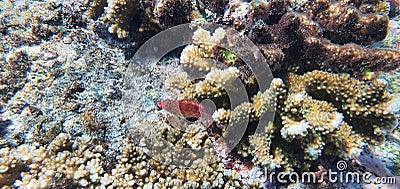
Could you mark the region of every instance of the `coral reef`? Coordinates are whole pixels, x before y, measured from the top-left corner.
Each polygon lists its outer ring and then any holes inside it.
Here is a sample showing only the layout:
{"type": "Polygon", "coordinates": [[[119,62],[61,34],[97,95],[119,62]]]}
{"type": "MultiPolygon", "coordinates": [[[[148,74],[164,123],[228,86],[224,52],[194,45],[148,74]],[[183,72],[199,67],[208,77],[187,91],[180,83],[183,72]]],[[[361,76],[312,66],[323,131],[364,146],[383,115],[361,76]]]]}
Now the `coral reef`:
{"type": "Polygon", "coordinates": [[[170,167],[166,164],[160,163],[144,153],[143,149],[129,142],[120,148],[120,153],[115,159],[115,166],[109,170],[104,170],[103,166],[105,162],[103,158],[105,151],[104,147],[100,145],[95,145],[93,140],[86,136],[78,137],[72,140],[70,135],[61,133],[48,145],[45,147],[32,144],[24,144],[15,149],[5,148],[1,149],[1,159],[0,186],[12,185],[23,188],[52,188],[63,185],[56,185],[69,183],[73,186],[87,187],[92,186],[96,186],[108,188],[140,188],[157,187],[162,188],[166,187],[203,188],[213,187],[224,188],[232,188],[244,186],[239,179],[239,175],[235,171],[225,172],[221,163],[217,163],[210,165],[203,161],[197,161],[189,168],[170,167]]]}
{"type": "Polygon", "coordinates": [[[54,179],[67,180],[73,180],[76,185],[86,186],[90,183],[94,183],[99,182],[100,177],[104,171],[102,167],[103,161],[102,159],[104,151],[101,145],[92,145],[92,141],[88,136],[84,136],[77,138],[73,141],[69,135],[62,133],[57,136],[47,147],[25,144],[21,145],[16,149],[10,152],[20,160],[23,166],[28,168],[28,170],[19,170],[21,177],[13,184],[18,187],[27,188],[37,187],[42,188],[50,188],[57,180],[54,179]]]}
{"type": "MultiPolygon", "coordinates": [[[[108,17],[117,20],[125,18],[133,18],[135,14],[148,15],[141,18],[146,18],[142,23],[142,31],[149,31],[143,28],[143,24],[155,25],[163,29],[179,24],[191,21],[198,21],[202,19],[231,26],[249,36],[251,40],[257,44],[267,58],[274,74],[283,77],[286,70],[290,70],[300,74],[317,69],[337,73],[345,72],[360,78],[368,72],[393,70],[400,66],[400,56],[398,51],[368,48],[365,46],[385,39],[388,32],[389,20],[388,13],[390,9],[385,1],[347,1],[341,0],[332,2],[328,0],[318,1],[285,1],[281,0],[244,2],[238,1],[220,1],[213,3],[198,1],[192,5],[189,1],[174,0],[170,1],[163,1],[159,0],[152,3],[142,2],[138,11],[143,13],[136,13],[136,9],[119,15],[110,15],[106,10],[103,17],[108,17]],[[169,11],[181,10],[177,12],[169,12],[169,11]],[[223,15],[221,10],[225,10],[223,15]]],[[[98,11],[105,5],[94,0],[88,13],[96,17],[98,11]]],[[[134,21],[127,20],[122,22],[134,25],[134,21]]],[[[119,37],[126,37],[127,32],[123,32],[119,37]]],[[[106,22],[106,25],[116,26],[114,22],[110,23],[106,22]]],[[[126,31],[123,26],[116,28],[126,31]]],[[[195,53],[196,49],[187,49],[195,53]]],[[[113,8],[108,5],[107,10],[113,8]]],[[[136,28],[141,27],[137,24],[136,28]]]]}
{"type": "MultiPolygon", "coordinates": [[[[368,84],[352,79],[347,76],[340,76],[318,71],[314,71],[301,76],[292,75],[288,77],[286,86],[276,80],[272,81],[272,87],[280,83],[280,88],[271,91],[280,91],[275,98],[285,100],[278,100],[278,107],[279,116],[275,118],[274,125],[270,125],[263,135],[257,134],[250,137],[250,144],[255,146],[250,154],[254,153],[254,161],[262,165],[271,164],[275,166],[290,163],[283,161],[278,164],[272,156],[287,156],[282,149],[288,146],[297,147],[301,149],[289,149],[293,152],[304,151],[304,157],[300,157],[299,161],[303,159],[315,160],[323,154],[334,156],[338,154],[342,158],[347,160],[357,157],[363,149],[364,142],[370,142],[375,143],[384,139],[386,134],[390,133],[397,124],[396,114],[398,110],[397,102],[400,98],[389,94],[386,90],[386,85],[378,82],[368,84]],[[271,151],[269,146],[282,147],[271,151]],[[259,149],[265,149],[264,153],[259,149]]],[[[259,99],[256,95],[253,99],[253,103],[240,105],[232,111],[221,109],[215,112],[213,116],[217,123],[226,125],[230,122],[237,123],[237,119],[246,119],[246,114],[250,116],[250,121],[257,121],[259,117],[257,114],[260,101],[269,105],[273,100],[259,99]]],[[[264,95],[270,98],[274,92],[269,95],[264,95]]]]}
{"type": "Polygon", "coordinates": [[[381,130],[392,130],[397,124],[397,119],[395,114],[399,111],[398,102],[400,97],[391,95],[386,89],[388,85],[384,82],[379,80],[368,83],[364,83],[351,78],[347,75],[339,76],[322,72],[314,71],[305,74],[301,77],[289,76],[288,81],[289,89],[294,93],[298,93],[302,94],[306,93],[318,99],[325,100],[333,104],[345,117],[346,121],[353,125],[356,130],[366,133],[369,136],[378,136],[382,137],[385,133],[381,133],[381,130]],[[361,126],[357,124],[362,123],[361,126]]]}
{"type": "MultiPolygon", "coordinates": [[[[228,128],[233,127],[244,121],[250,122],[245,135],[236,149],[236,153],[240,154],[241,158],[250,158],[257,165],[271,169],[279,168],[285,171],[306,170],[316,166],[317,159],[327,156],[336,156],[346,160],[350,160],[359,156],[366,144],[378,145],[398,124],[397,114],[399,110],[398,103],[400,99],[398,95],[392,95],[387,90],[387,83],[377,80],[366,82],[351,78],[349,74],[342,75],[320,71],[307,72],[303,75],[289,74],[282,80],[277,78],[272,81],[269,89],[263,92],[259,92],[251,98],[251,102],[245,102],[230,109],[227,103],[229,96],[226,92],[226,88],[235,87],[230,83],[235,78],[239,78],[240,72],[246,71],[239,67],[235,67],[235,64],[221,70],[214,64],[207,64],[207,69],[199,69],[198,61],[182,61],[183,60],[197,60],[201,58],[203,62],[211,62],[216,58],[212,55],[205,56],[200,53],[190,53],[186,49],[197,48],[196,52],[204,52],[211,47],[201,45],[211,37],[211,33],[207,33],[200,40],[194,40],[194,45],[189,45],[181,52],[181,63],[185,70],[207,70],[203,80],[187,81],[188,74],[184,72],[167,79],[167,87],[172,87],[181,92],[179,98],[185,99],[200,100],[206,98],[212,99],[220,109],[214,112],[213,116],[218,128],[222,128],[221,136],[229,135],[228,128]],[[256,123],[268,112],[276,112],[275,119],[266,126],[264,132],[252,134],[255,128],[250,123],[256,123]],[[178,83],[178,80],[185,85],[171,85],[171,83],[178,83]]],[[[251,84],[242,80],[243,85],[253,85],[251,84]]],[[[192,38],[197,39],[198,31],[192,38]]],[[[196,30],[204,33],[202,28],[196,30]]],[[[218,28],[213,35],[220,32],[218,28]]],[[[218,44],[218,40],[212,44],[218,44]]],[[[252,94],[250,90],[247,94],[252,94]]]]}

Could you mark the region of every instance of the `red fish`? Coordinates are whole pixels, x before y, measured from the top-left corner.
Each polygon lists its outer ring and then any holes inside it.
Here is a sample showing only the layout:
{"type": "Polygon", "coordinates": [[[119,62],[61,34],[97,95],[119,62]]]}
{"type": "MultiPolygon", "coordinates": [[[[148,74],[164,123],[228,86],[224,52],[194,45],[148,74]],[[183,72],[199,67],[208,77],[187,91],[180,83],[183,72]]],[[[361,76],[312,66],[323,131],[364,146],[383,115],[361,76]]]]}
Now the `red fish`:
{"type": "Polygon", "coordinates": [[[202,117],[211,118],[210,114],[206,112],[205,108],[200,104],[196,102],[185,100],[163,100],[165,101],[158,102],[157,105],[158,107],[167,111],[175,115],[184,117],[185,118],[200,118],[202,117]]]}

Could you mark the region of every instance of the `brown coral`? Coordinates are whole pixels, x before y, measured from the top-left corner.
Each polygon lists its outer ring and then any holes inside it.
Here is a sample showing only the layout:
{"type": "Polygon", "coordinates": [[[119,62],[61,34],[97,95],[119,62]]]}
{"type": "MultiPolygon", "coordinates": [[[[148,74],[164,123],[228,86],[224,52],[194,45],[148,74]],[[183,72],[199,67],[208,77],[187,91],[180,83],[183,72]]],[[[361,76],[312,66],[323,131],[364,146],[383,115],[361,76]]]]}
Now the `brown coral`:
{"type": "Polygon", "coordinates": [[[19,50],[15,52],[11,52],[5,56],[5,61],[0,62],[1,65],[0,70],[0,82],[1,106],[3,106],[18,90],[22,88],[27,81],[27,73],[30,68],[30,64],[28,60],[28,55],[23,50],[19,50]]]}

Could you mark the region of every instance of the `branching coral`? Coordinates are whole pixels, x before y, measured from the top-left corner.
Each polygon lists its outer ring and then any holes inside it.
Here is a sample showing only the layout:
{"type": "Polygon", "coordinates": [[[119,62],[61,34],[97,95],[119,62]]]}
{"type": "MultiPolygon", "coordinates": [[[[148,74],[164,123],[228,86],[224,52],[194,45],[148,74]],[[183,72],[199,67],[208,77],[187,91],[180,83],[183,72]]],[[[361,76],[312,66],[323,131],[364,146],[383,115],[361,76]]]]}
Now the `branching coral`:
{"type": "Polygon", "coordinates": [[[54,139],[45,149],[42,145],[38,147],[34,145],[28,144],[21,145],[16,149],[12,149],[10,157],[16,157],[16,160],[20,161],[20,164],[27,167],[29,169],[13,169],[19,172],[13,175],[16,176],[11,183],[2,183],[5,184],[13,184],[16,186],[24,188],[50,188],[55,178],[69,180],[67,179],[73,180],[76,185],[86,186],[90,183],[94,183],[99,182],[100,177],[104,171],[102,167],[103,162],[102,158],[103,149],[100,145],[93,146],[90,144],[92,140],[86,136],[78,138],[72,142],[69,135],[61,134],[54,139]]]}
{"type": "MultiPolygon", "coordinates": [[[[381,87],[371,87],[367,84],[344,76],[314,71],[301,76],[291,75],[288,79],[288,93],[286,94],[285,86],[281,83],[281,89],[272,91],[282,91],[280,95],[277,95],[279,116],[275,118],[274,124],[269,126],[264,136],[258,133],[250,137],[250,145],[255,146],[250,152],[254,157],[253,161],[257,164],[272,168],[286,165],[285,169],[295,168],[301,164],[290,163],[293,160],[285,160],[277,157],[295,157],[297,163],[302,159],[315,160],[323,154],[328,155],[338,155],[345,160],[357,157],[362,150],[364,142],[379,141],[397,125],[396,110],[392,109],[393,103],[399,99],[385,92],[385,85],[369,84],[372,86],[377,85],[381,87]],[[379,98],[372,99],[379,89],[383,90],[379,98]],[[300,154],[294,155],[299,150],[303,151],[304,158],[300,154]],[[283,161],[277,162],[277,158],[283,161]],[[363,101],[354,99],[364,99],[363,101]]],[[[218,124],[236,123],[238,119],[246,119],[248,115],[251,121],[258,121],[255,109],[258,105],[255,96],[252,104],[246,103],[240,105],[233,110],[219,110],[213,114],[218,124]]],[[[270,104],[272,100],[263,100],[264,104],[270,104]]]]}
{"type": "MultiPolygon", "coordinates": [[[[354,79],[347,75],[341,75],[320,71],[312,71],[301,75],[289,74],[284,80],[278,79],[273,80],[269,89],[263,92],[259,92],[251,98],[251,102],[245,102],[231,109],[223,103],[218,105],[223,107],[214,112],[213,117],[218,127],[222,129],[222,137],[227,134],[228,127],[234,127],[243,121],[250,122],[245,135],[235,151],[244,158],[250,157],[256,165],[269,168],[281,168],[286,171],[301,169],[306,170],[315,165],[318,159],[325,156],[337,156],[346,160],[354,159],[360,154],[366,142],[375,144],[383,139],[397,124],[396,114],[397,110],[396,105],[399,98],[388,93],[386,89],[386,84],[379,81],[365,82],[354,79]],[[251,124],[258,123],[264,114],[276,111],[275,120],[269,123],[263,132],[252,134],[255,128],[251,124]]],[[[235,78],[239,78],[240,73],[244,71],[240,66],[236,68],[234,64],[223,70],[211,67],[203,80],[192,83],[188,82],[183,86],[177,87],[181,92],[181,98],[197,100],[207,98],[213,99],[217,104],[229,97],[223,87],[218,88],[218,83],[225,83],[235,78]],[[225,80],[221,81],[222,75],[225,80]]],[[[199,54],[189,54],[184,50],[181,56],[196,58],[199,54]]],[[[187,60],[183,66],[190,67],[197,64],[187,60]]],[[[211,62],[215,57],[210,56],[201,56],[211,62]]],[[[366,54],[374,54],[371,50],[366,54]]],[[[178,78],[170,78],[171,82],[178,78]]],[[[384,53],[397,53],[380,51],[384,53]]],[[[251,85],[247,83],[242,81],[243,84],[251,85]]],[[[253,89],[247,86],[248,90],[253,89]]],[[[359,46],[355,48],[363,48],[359,46]]]]}
{"type": "Polygon", "coordinates": [[[139,5],[137,0],[128,0],[126,1],[109,1],[108,4],[109,7],[105,8],[105,11],[106,15],[103,19],[104,22],[109,23],[111,24],[108,29],[110,33],[114,33],[118,34],[118,38],[123,38],[127,37],[131,22],[133,22],[134,16],[135,15],[139,5]]]}
{"type": "Polygon", "coordinates": [[[212,47],[220,42],[225,36],[225,32],[221,27],[215,31],[213,35],[210,34],[210,32],[203,29],[199,29],[195,31],[192,37],[195,45],[189,45],[184,48],[182,54],[180,58],[180,63],[184,66],[189,68],[193,70],[204,71],[210,71],[213,67],[213,62],[211,58],[213,56],[212,47]]]}
{"type": "Polygon", "coordinates": [[[116,1],[110,0],[109,1],[103,0],[94,0],[92,1],[88,1],[89,9],[87,15],[92,18],[97,18],[104,12],[104,16],[100,17],[101,20],[105,22],[106,25],[108,25],[108,31],[113,34],[117,34],[118,38],[123,38],[127,37],[132,26],[135,21],[135,16],[139,8],[139,1],[135,0],[116,1]]]}
{"type": "Polygon", "coordinates": [[[11,149],[6,147],[7,148],[4,148],[0,149],[0,186],[10,185],[14,183],[14,181],[18,179],[19,177],[19,173],[21,172],[22,168],[22,161],[16,157],[15,158],[15,154],[11,152],[11,149]]]}
{"type": "Polygon", "coordinates": [[[104,152],[104,148],[100,145],[90,145],[94,142],[86,136],[79,137],[73,141],[69,135],[61,133],[46,148],[42,146],[38,147],[32,144],[24,144],[15,149],[5,148],[1,148],[0,167],[0,186],[12,185],[24,188],[49,188],[56,187],[55,182],[71,182],[72,186],[89,187],[99,186],[103,187],[124,188],[142,188],[155,187],[162,188],[166,187],[203,188],[218,187],[216,188],[246,187],[241,183],[238,173],[234,171],[224,171],[224,166],[220,161],[210,164],[204,160],[198,159],[188,168],[177,167],[168,165],[157,161],[143,152],[144,149],[130,142],[120,148],[120,154],[115,157],[115,162],[112,169],[108,171],[104,169],[105,163],[103,158],[104,152]]]}
{"type": "MultiPolygon", "coordinates": [[[[387,3],[379,0],[373,1],[351,1],[341,0],[333,1],[325,0],[319,1],[315,0],[309,1],[286,1],[280,0],[243,2],[239,1],[230,2],[220,1],[213,3],[198,1],[192,5],[186,1],[176,0],[168,1],[160,0],[151,5],[142,4],[140,10],[148,19],[143,24],[148,25],[155,24],[162,28],[169,27],[202,17],[206,20],[231,26],[249,36],[251,40],[257,44],[267,58],[272,70],[276,76],[284,77],[287,69],[300,74],[314,70],[320,70],[338,73],[345,72],[360,78],[367,72],[376,71],[388,71],[400,67],[400,53],[396,51],[379,49],[370,49],[365,46],[384,39],[387,35],[389,22],[387,3]],[[179,7],[181,11],[169,13],[179,7]],[[220,12],[225,9],[224,15],[220,12]]],[[[183,56],[184,60],[195,61],[202,65],[204,69],[209,68],[210,62],[195,59],[189,60],[188,57],[205,57],[192,55],[202,53],[199,48],[194,45],[186,48],[188,56],[183,56]]],[[[92,3],[97,7],[92,10],[99,10],[98,6],[105,6],[96,1],[92,3]]],[[[131,19],[136,11],[127,13],[131,19]]],[[[116,17],[110,15],[106,13],[106,17],[116,17]]],[[[219,53],[213,52],[213,56],[219,53]]],[[[126,37],[124,34],[119,37],[126,37]]],[[[135,23],[130,21],[131,25],[135,23]]]]}
{"type": "Polygon", "coordinates": [[[189,168],[183,168],[171,166],[159,162],[146,155],[139,147],[130,144],[121,148],[121,154],[117,158],[117,164],[110,175],[105,175],[100,182],[105,186],[112,186],[118,188],[134,188],[138,187],[142,188],[151,187],[157,187],[161,188],[168,187],[199,188],[203,188],[216,187],[220,188],[229,187],[236,187],[240,186],[239,178],[236,172],[223,172],[223,165],[220,163],[215,163],[210,165],[206,162],[202,160],[198,160],[192,164],[189,168]]]}
{"type": "Polygon", "coordinates": [[[312,71],[300,77],[291,75],[288,80],[290,92],[302,94],[307,93],[314,98],[327,101],[331,103],[344,115],[346,122],[354,126],[354,129],[372,138],[381,137],[386,134],[385,130],[392,130],[397,124],[396,113],[399,107],[395,107],[399,98],[398,96],[394,96],[386,91],[387,84],[380,81],[374,81],[370,83],[366,83],[350,78],[348,75],[340,76],[317,71],[312,71]]]}

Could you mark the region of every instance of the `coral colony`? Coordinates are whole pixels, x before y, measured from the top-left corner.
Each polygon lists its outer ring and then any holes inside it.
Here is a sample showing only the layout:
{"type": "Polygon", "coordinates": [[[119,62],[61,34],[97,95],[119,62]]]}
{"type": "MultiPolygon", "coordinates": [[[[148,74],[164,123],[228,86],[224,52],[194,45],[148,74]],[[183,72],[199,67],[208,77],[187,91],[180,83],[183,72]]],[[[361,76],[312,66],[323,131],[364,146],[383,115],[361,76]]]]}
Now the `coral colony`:
{"type": "MultiPolygon", "coordinates": [[[[395,71],[400,67],[400,53],[398,49],[374,48],[374,44],[385,39],[388,33],[390,17],[398,15],[398,4],[377,0],[313,0],[307,1],[285,0],[255,1],[225,0],[208,1],[172,0],[90,0],[82,2],[72,0],[61,3],[57,1],[41,2],[0,2],[3,9],[0,13],[0,65],[0,92],[1,96],[0,123],[0,187],[7,188],[240,188],[259,188],[286,185],[282,183],[266,183],[262,178],[263,170],[288,173],[319,172],[335,167],[336,161],[343,160],[357,170],[368,152],[398,135],[398,115],[400,107],[400,96],[388,90],[388,82],[378,78],[379,73],[395,71]],[[123,75],[129,62],[127,49],[140,47],[143,38],[183,23],[199,24],[192,38],[194,44],[186,45],[175,60],[160,60],[158,73],[163,86],[153,84],[159,80],[141,79],[146,95],[136,98],[137,107],[130,116],[136,120],[135,130],[145,125],[141,120],[149,119],[153,130],[167,142],[177,147],[196,149],[213,145],[212,155],[189,162],[182,162],[182,166],[173,166],[166,163],[180,154],[170,154],[159,161],[146,153],[145,137],[138,142],[132,139],[135,134],[127,123],[122,110],[123,75]],[[233,28],[250,39],[262,52],[273,74],[272,82],[266,90],[260,90],[254,74],[244,61],[228,50],[217,46],[229,35],[222,27],[209,32],[200,26],[202,22],[218,23],[233,28]],[[229,128],[242,121],[249,122],[241,141],[229,152],[225,152],[225,143],[213,144],[216,140],[228,134],[229,128]],[[245,87],[249,101],[231,108],[226,89],[238,78],[245,87]],[[274,119],[264,124],[262,132],[255,132],[255,126],[267,112],[274,112],[274,119]],[[172,114],[189,121],[181,123],[183,128],[172,127],[173,120],[164,118],[172,114]],[[199,102],[207,99],[215,102],[216,106],[212,111],[199,102]],[[198,71],[205,74],[195,80],[190,80],[189,71],[198,71]],[[165,98],[171,90],[176,92],[174,98],[165,98]],[[215,67],[215,61],[221,62],[225,67],[215,67]],[[124,43],[124,40],[134,40],[133,44],[124,43]]],[[[336,183],[307,183],[311,186],[321,187],[336,183]]],[[[391,168],[398,171],[395,156],[391,168]]],[[[163,146],[152,140],[152,145],[163,146]]]]}

